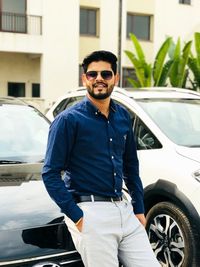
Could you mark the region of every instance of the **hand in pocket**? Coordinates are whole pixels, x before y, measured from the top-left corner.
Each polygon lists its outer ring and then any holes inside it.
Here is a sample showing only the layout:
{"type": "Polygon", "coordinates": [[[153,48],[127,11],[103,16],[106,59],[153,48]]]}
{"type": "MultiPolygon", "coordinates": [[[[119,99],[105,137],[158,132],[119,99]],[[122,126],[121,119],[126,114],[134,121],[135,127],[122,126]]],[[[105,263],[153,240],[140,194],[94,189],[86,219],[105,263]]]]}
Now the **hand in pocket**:
{"type": "Polygon", "coordinates": [[[83,221],[83,217],[81,218],[80,218],[78,222],[75,224],[77,228],[79,231],[80,232],[82,232],[83,221]]]}

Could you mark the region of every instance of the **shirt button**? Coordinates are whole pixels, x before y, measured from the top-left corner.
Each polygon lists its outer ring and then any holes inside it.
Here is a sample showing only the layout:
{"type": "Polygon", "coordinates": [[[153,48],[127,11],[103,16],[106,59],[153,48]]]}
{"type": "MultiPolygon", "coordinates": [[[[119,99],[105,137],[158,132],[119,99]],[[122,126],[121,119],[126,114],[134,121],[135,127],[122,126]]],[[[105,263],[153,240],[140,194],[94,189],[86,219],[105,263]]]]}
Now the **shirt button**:
{"type": "Polygon", "coordinates": [[[114,173],[114,176],[116,176],[116,173],[114,173]]]}
{"type": "Polygon", "coordinates": [[[114,159],[114,156],[111,156],[112,159],[114,159]]]}
{"type": "Polygon", "coordinates": [[[112,138],[110,138],[110,142],[112,142],[112,138]]]}
{"type": "Polygon", "coordinates": [[[115,189],[115,192],[117,192],[117,189],[115,189]]]}
{"type": "Polygon", "coordinates": [[[110,123],[108,120],[108,125],[110,123]]]}
{"type": "Polygon", "coordinates": [[[96,113],[95,111],[95,115],[98,115],[97,111],[96,113]]]}

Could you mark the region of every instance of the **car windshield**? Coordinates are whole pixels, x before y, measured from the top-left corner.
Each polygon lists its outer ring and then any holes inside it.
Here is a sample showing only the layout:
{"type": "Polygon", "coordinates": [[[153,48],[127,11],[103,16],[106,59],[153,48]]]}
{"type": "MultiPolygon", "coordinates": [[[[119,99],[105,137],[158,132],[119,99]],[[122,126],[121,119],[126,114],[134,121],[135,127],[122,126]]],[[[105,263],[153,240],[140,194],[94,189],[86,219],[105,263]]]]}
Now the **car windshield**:
{"type": "Polygon", "coordinates": [[[14,164],[22,162],[38,162],[43,160],[45,152],[48,132],[49,124],[47,120],[36,110],[32,107],[21,105],[2,104],[0,107],[0,120],[1,124],[0,129],[0,162],[3,163],[9,162],[14,164]]]}
{"type": "Polygon", "coordinates": [[[140,104],[140,105],[148,114],[165,134],[165,135],[175,143],[179,145],[191,147],[200,147],[200,99],[140,99],[136,101],[140,104]]]}

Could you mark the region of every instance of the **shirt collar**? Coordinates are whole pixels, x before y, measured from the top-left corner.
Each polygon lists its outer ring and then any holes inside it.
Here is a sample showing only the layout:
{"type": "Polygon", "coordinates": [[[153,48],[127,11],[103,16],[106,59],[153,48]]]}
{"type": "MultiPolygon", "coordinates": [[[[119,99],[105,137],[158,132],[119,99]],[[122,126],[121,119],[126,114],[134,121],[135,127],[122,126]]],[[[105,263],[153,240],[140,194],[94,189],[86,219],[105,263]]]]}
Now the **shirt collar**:
{"type": "MultiPolygon", "coordinates": [[[[100,112],[96,106],[91,102],[87,96],[84,97],[84,101],[86,105],[86,106],[89,110],[91,112],[95,114],[100,112]]],[[[117,110],[115,102],[111,99],[110,104],[110,110],[112,110],[114,112],[118,111],[117,110]]]]}

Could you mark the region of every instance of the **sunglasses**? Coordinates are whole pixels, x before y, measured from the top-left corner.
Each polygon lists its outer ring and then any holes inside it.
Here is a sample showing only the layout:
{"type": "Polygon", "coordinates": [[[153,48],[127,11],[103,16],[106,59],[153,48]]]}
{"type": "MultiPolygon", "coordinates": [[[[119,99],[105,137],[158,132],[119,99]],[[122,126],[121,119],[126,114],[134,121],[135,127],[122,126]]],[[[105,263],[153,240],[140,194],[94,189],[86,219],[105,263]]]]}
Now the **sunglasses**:
{"type": "Polygon", "coordinates": [[[93,80],[97,78],[99,72],[101,76],[104,80],[108,80],[112,79],[113,75],[113,72],[109,70],[104,70],[102,71],[90,71],[86,72],[86,75],[85,73],[87,80],[93,80]]]}

